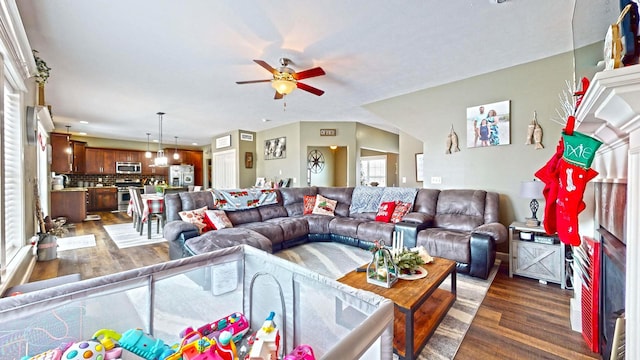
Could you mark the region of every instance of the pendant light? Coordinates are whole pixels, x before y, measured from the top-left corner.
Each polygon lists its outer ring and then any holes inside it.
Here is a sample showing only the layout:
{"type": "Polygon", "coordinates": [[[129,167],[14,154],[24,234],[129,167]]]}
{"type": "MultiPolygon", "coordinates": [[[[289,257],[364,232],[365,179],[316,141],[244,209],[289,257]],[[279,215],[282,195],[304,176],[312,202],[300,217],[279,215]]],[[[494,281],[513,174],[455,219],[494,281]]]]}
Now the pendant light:
{"type": "Polygon", "coordinates": [[[145,153],[145,158],[149,158],[148,159],[152,157],[152,153],[151,153],[149,148],[150,142],[150,132],[148,132],[146,133],[147,137],[147,151],[145,153]]]}
{"type": "Polygon", "coordinates": [[[168,160],[164,153],[164,151],[162,148],[162,123],[163,115],[166,113],[161,112],[156,113],[159,117],[159,141],[157,155],[154,161],[155,165],[156,166],[160,167],[164,167],[168,166],[168,160]]]}
{"type": "Polygon", "coordinates": [[[177,141],[178,137],[176,136],[174,136],[175,140],[175,147],[173,157],[174,160],[179,160],[180,157],[178,153],[177,152],[177,141]]]}
{"type": "Polygon", "coordinates": [[[65,150],[66,153],[68,154],[72,154],[73,151],[71,146],[70,139],[70,134],[69,130],[71,126],[67,125],[65,126],[67,129],[67,136],[69,143],[68,147],[65,150]]]}

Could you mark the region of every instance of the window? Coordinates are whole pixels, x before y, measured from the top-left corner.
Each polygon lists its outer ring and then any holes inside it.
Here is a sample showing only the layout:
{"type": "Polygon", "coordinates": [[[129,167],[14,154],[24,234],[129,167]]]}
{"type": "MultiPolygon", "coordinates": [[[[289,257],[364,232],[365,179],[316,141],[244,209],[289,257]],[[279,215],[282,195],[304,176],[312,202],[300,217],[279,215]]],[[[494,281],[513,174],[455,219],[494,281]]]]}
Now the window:
{"type": "Polygon", "coordinates": [[[386,186],[386,156],[371,156],[367,157],[361,157],[361,185],[370,185],[373,183],[377,183],[377,186],[386,186]]]}
{"type": "Polygon", "coordinates": [[[22,149],[23,149],[21,128],[20,95],[12,87],[5,83],[3,96],[4,100],[4,130],[2,148],[3,155],[2,184],[3,188],[2,217],[2,231],[3,265],[10,261],[15,256],[25,243],[24,216],[24,202],[22,149]]]}

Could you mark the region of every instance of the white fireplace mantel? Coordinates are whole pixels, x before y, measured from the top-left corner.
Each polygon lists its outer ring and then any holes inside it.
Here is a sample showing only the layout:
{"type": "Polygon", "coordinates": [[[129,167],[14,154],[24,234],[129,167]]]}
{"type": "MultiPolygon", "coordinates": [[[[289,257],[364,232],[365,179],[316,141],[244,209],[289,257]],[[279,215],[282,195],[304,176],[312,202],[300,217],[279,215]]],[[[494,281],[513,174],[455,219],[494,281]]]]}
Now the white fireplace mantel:
{"type": "Polygon", "coordinates": [[[593,167],[600,172],[604,179],[619,179],[627,182],[627,220],[626,228],[627,250],[626,297],[625,301],[626,315],[626,338],[631,340],[626,343],[626,359],[640,359],[640,344],[633,340],[640,339],[640,279],[640,263],[636,260],[640,258],[640,226],[637,221],[640,216],[640,157],[640,64],[598,73],[594,76],[578,110],[576,116],[576,129],[585,134],[590,135],[604,142],[597,154],[593,167]]]}

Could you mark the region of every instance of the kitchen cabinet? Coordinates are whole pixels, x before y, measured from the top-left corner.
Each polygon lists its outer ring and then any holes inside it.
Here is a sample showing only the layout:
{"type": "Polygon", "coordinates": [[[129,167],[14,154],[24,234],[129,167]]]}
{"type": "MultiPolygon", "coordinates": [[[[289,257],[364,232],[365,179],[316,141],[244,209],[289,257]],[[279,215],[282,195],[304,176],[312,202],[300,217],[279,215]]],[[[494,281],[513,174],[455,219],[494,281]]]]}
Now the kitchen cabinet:
{"type": "Polygon", "coordinates": [[[56,191],[51,191],[51,218],[66,217],[68,223],[81,223],[86,217],[86,202],[87,190],[84,188],[67,188],[67,189],[56,191]]]}
{"type": "MultiPolygon", "coordinates": [[[[168,167],[159,167],[151,166],[155,164],[154,160],[156,156],[156,152],[152,152],[152,157],[148,158],[144,157],[144,153],[142,153],[142,174],[148,176],[168,176],[168,167]]],[[[164,154],[167,155],[167,153],[164,154]]]]}
{"type": "Polygon", "coordinates": [[[85,151],[86,143],[78,141],[71,141],[72,153],[72,172],[78,174],[85,174],[85,151]]]}
{"type": "Polygon", "coordinates": [[[95,187],[88,189],[88,211],[114,211],[118,209],[117,192],[117,187],[95,187]]]}
{"type": "Polygon", "coordinates": [[[69,134],[51,133],[50,136],[52,154],[51,172],[66,174],[73,172],[72,161],[73,163],[72,155],[70,138],[69,134]]]}
{"type": "Polygon", "coordinates": [[[115,174],[115,166],[116,158],[115,151],[111,149],[95,148],[86,147],[85,150],[85,174],[115,174]]]}
{"type": "Polygon", "coordinates": [[[143,160],[140,158],[144,157],[144,153],[139,151],[133,150],[114,150],[116,159],[115,160],[115,161],[120,162],[140,162],[143,160]]]}

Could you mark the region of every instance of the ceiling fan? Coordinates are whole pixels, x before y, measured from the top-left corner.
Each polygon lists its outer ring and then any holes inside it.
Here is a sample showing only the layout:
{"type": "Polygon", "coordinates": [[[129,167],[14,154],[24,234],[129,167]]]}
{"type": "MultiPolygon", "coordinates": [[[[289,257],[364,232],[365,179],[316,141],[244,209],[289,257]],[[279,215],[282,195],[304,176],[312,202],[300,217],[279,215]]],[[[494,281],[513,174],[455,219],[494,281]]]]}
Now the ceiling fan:
{"type": "Polygon", "coordinates": [[[318,96],[324,95],[324,91],[300,82],[298,81],[308,78],[325,75],[324,71],[321,67],[317,67],[306,70],[300,72],[296,72],[288,66],[291,62],[291,60],[286,58],[281,58],[280,61],[281,67],[276,69],[271,66],[262,60],[252,60],[274,75],[272,79],[241,81],[235,82],[238,84],[246,84],[266,82],[271,82],[272,87],[276,90],[274,99],[282,99],[284,95],[288,95],[296,88],[309,92],[318,96]]]}

